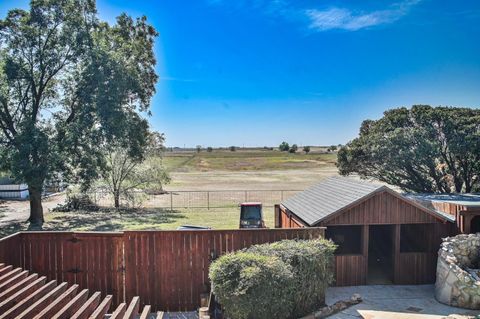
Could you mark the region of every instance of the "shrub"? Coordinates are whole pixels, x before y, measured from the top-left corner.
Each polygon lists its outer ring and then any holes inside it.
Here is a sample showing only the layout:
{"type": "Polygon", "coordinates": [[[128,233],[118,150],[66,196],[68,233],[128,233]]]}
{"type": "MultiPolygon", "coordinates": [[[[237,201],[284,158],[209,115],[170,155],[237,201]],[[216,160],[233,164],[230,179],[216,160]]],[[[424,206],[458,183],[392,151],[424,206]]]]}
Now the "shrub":
{"type": "Polygon", "coordinates": [[[277,257],[261,256],[246,252],[237,252],[222,256],[211,265],[209,275],[212,285],[212,290],[228,316],[234,319],[280,318],[287,318],[292,308],[291,292],[288,290],[294,287],[292,269],[277,257]]]}
{"type": "Polygon", "coordinates": [[[298,318],[320,308],[324,303],[325,290],[333,280],[333,274],[330,266],[336,246],[330,241],[322,239],[315,240],[286,240],[269,244],[256,245],[242,251],[224,256],[213,263],[210,269],[210,275],[213,291],[229,316],[234,319],[251,318],[298,318]],[[281,263],[281,267],[277,269],[277,263],[281,263]],[[278,273],[269,273],[274,270],[278,273]],[[262,270],[256,270],[257,266],[262,270]],[[282,309],[281,313],[277,309],[282,309]]]}
{"type": "Polygon", "coordinates": [[[253,246],[247,249],[247,251],[255,254],[280,258],[285,263],[291,267],[295,277],[292,288],[293,293],[291,297],[294,301],[292,310],[292,314],[296,317],[301,317],[319,308],[324,305],[325,291],[329,284],[333,282],[334,277],[331,267],[331,263],[336,247],[330,240],[318,239],[316,240],[286,240],[273,243],[253,246]]]}
{"type": "Polygon", "coordinates": [[[212,152],[213,150],[213,148],[211,147],[207,147],[207,152],[212,152]]]}
{"type": "Polygon", "coordinates": [[[304,145],[303,150],[307,155],[309,153],[311,149],[310,146],[305,146],[304,145]]]}
{"type": "Polygon", "coordinates": [[[299,149],[298,148],[297,144],[294,144],[290,147],[289,152],[292,153],[297,153],[295,152],[299,149]]]}
{"type": "Polygon", "coordinates": [[[230,151],[235,152],[236,150],[236,146],[230,146],[229,149],[230,151]]]}

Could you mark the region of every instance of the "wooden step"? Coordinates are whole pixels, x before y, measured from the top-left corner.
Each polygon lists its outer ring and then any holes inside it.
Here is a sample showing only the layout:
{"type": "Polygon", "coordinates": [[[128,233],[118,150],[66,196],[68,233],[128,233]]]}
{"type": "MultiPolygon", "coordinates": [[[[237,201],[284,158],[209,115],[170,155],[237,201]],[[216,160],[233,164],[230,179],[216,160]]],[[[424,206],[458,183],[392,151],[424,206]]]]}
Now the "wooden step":
{"type": "MultiPolygon", "coordinates": [[[[64,282],[59,284],[54,280],[48,282],[45,276],[39,277],[37,273],[31,274],[25,270],[0,263],[0,319],[103,319],[107,316],[113,300],[113,295],[108,295],[101,301],[101,292],[94,292],[89,298],[89,290],[85,289],[77,294],[79,288],[77,284],[70,286],[64,282]]],[[[121,303],[108,318],[115,319],[148,319],[151,315],[151,306],[147,304],[139,315],[140,300],[137,295],[128,303],[121,303]]],[[[156,319],[163,319],[163,312],[157,312],[156,319]]]]}
{"type": "Polygon", "coordinates": [[[64,305],[68,304],[75,296],[79,286],[75,284],[68,289],[60,296],[53,302],[44,308],[39,314],[34,317],[34,319],[50,319],[64,307],[64,305]]]}
{"type": "Polygon", "coordinates": [[[110,318],[111,319],[123,319],[124,316],[126,311],[127,307],[126,303],[121,303],[112,314],[110,318]]]}
{"type": "Polygon", "coordinates": [[[39,313],[59,296],[66,291],[68,284],[64,282],[57,286],[56,288],[45,294],[38,300],[21,313],[16,319],[28,319],[32,318],[39,313]]]}
{"type": "Polygon", "coordinates": [[[24,271],[12,277],[6,281],[0,284],[0,292],[4,291],[13,286],[27,277],[29,272],[28,271],[24,271]]]}
{"type": "Polygon", "coordinates": [[[22,270],[21,268],[17,268],[15,269],[10,271],[4,274],[0,277],[0,284],[4,283],[4,282],[9,280],[11,278],[22,272],[22,270]]]}
{"type": "Polygon", "coordinates": [[[37,274],[33,274],[22,280],[13,286],[9,288],[4,291],[0,292],[0,303],[7,299],[7,298],[11,296],[25,287],[26,287],[39,278],[37,274]]]}
{"type": "Polygon", "coordinates": [[[84,289],[78,294],[70,301],[59,311],[51,318],[54,319],[65,319],[69,318],[79,310],[83,304],[87,301],[88,297],[88,289],[84,289]]]}
{"type": "Polygon", "coordinates": [[[107,313],[110,308],[110,307],[112,300],[112,295],[107,295],[104,299],[99,305],[89,318],[90,319],[103,319],[107,313]]]}
{"type": "Polygon", "coordinates": [[[146,305],[143,310],[139,318],[140,319],[148,319],[149,316],[151,312],[151,307],[150,305],[146,305]]]}
{"type": "Polygon", "coordinates": [[[101,296],[100,292],[95,292],[70,319],[88,319],[88,318],[93,312],[99,304],[101,296]]]}
{"type": "Polygon", "coordinates": [[[25,298],[23,299],[14,306],[5,312],[4,314],[0,315],[0,319],[13,319],[27,309],[30,305],[43,297],[45,293],[47,293],[54,289],[57,285],[57,281],[50,281],[33,292],[25,298]]]}
{"type": "Polygon", "coordinates": [[[18,291],[4,301],[3,300],[0,304],[0,313],[6,312],[9,309],[16,304],[20,302],[25,298],[44,285],[46,281],[46,277],[40,277],[31,283],[27,286],[18,291]]]}
{"type": "Polygon", "coordinates": [[[138,315],[140,303],[139,297],[133,297],[132,300],[129,305],[123,318],[124,319],[136,319],[136,318],[138,315]]]}

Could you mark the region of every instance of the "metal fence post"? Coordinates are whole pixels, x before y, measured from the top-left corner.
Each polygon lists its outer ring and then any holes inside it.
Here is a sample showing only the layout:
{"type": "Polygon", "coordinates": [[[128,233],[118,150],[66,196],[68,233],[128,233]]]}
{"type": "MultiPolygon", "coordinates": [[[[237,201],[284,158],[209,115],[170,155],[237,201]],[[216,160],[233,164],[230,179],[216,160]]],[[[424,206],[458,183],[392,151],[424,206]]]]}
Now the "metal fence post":
{"type": "Polygon", "coordinates": [[[281,201],[283,201],[284,196],[284,192],[282,189],[281,191],[281,201]]]}
{"type": "Polygon", "coordinates": [[[170,207],[172,213],[173,211],[173,192],[170,192],[170,207]]]}
{"type": "Polygon", "coordinates": [[[244,195],[245,199],[244,201],[247,202],[248,201],[248,197],[246,189],[245,191],[245,195],[244,193],[245,197],[244,195]]]}
{"type": "Polygon", "coordinates": [[[210,208],[210,200],[209,202],[210,195],[209,197],[210,192],[208,190],[207,192],[207,210],[211,209],[210,208]]]}

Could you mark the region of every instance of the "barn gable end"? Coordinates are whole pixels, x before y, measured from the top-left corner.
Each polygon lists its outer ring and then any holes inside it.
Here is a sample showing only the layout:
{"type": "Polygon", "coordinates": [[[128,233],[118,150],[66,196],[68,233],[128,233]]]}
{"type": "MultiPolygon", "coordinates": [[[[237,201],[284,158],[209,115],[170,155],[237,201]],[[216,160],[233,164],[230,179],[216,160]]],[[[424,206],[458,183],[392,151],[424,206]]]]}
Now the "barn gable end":
{"type": "Polygon", "coordinates": [[[411,202],[407,199],[386,188],[384,188],[367,196],[350,207],[340,210],[333,214],[325,218],[315,225],[356,225],[379,224],[402,224],[446,222],[446,219],[435,215],[434,213],[411,202]]]}

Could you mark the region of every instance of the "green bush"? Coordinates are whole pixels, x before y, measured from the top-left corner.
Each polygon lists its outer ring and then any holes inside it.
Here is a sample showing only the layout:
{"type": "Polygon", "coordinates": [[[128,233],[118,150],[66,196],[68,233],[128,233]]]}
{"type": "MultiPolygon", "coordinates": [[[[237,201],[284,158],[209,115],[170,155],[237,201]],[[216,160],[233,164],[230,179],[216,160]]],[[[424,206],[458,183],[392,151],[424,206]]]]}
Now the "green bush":
{"type": "Polygon", "coordinates": [[[234,319],[277,318],[298,318],[320,308],[324,303],[325,290],[333,280],[331,263],[336,246],[330,241],[322,239],[315,240],[286,240],[269,244],[256,245],[242,251],[223,256],[213,263],[210,269],[210,276],[213,291],[229,316],[234,319]]]}
{"type": "Polygon", "coordinates": [[[289,289],[293,286],[293,275],[290,267],[276,257],[263,256],[245,252],[238,252],[222,256],[211,265],[209,276],[212,283],[213,292],[229,317],[236,319],[279,318],[288,318],[293,302],[290,298],[291,293],[289,289]]]}
{"type": "Polygon", "coordinates": [[[280,258],[285,263],[291,267],[295,275],[292,298],[294,301],[292,313],[296,317],[301,317],[319,308],[324,305],[325,291],[329,284],[333,282],[334,277],[331,267],[331,263],[336,246],[330,241],[322,239],[316,240],[286,240],[273,243],[253,246],[247,249],[247,251],[255,254],[280,258]]]}

